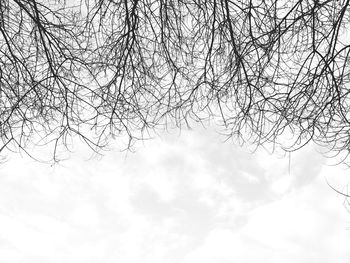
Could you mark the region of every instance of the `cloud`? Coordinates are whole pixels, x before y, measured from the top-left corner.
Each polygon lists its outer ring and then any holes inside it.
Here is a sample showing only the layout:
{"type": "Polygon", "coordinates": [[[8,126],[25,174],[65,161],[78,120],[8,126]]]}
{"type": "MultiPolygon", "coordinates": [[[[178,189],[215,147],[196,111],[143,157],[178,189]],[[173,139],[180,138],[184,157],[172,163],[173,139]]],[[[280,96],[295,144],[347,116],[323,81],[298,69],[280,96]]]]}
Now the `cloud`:
{"type": "Polygon", "coordinates": [[[321,180],[317,180],[314,184],[290,193],[279,200],[254,209],[249,214],[249,220],[244,226],[238,229],[226,228],[215,228],[208,235],[201,246],[187,256],[185,262],[240,262],[245,263],[265,261],[270,262],[347,262],[350,255],[350,251],[346,245],[349,241],[349,233],[345,228],[344,223],[349,215],[340,212],[336,204],[338,200],[329,189],[324,188],[321,180]]]}
{"type": "Polygon", "coordinates": [[[215,133],[201,130],[184,132],[181,137],[167,136],[139,148],[136,154],[122,154],[110,152],[100,160],[87,160],[80,152],[58,166],[50,167],[25,159],[16,158],[0,167],[0,253],[0,262],[65,262],[69,263],[92,262],[184,263],[201,262],[302,262],[325,261],[345,262],[343,257],[348,256],[347,247],[349,240],[346,230],[347,214],[342,214],[341,201],[324,182],[324,175],[336,170],[321,167],[323,160],[313,156],[311,150],[292,156],[292,174],[288,175],[288,159],[273,157],[261,151],[251,155],[247,149],[235,147],[231,144],[221,144],[215,133]],[[311,162],[318,167],[308,167],[311,162]]]}

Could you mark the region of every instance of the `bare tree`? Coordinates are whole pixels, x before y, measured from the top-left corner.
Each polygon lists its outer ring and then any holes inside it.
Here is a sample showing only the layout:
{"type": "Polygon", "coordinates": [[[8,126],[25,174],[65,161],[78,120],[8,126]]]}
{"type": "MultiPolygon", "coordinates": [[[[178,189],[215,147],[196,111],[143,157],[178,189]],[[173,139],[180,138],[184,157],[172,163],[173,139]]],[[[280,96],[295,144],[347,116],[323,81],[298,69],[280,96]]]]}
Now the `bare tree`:
{"type": "Polygon", "coordinates": [[[27,145],[54,142],[54,161],[58,145],[67,146],[67,138],[77,135],[95,150],[105,147],[110,137],[128,135],[130,142],[142,138],[148,131],[166,126],[171,123],[180,127],[194,121],[213,119],[221,124],[227,135],[260,145],[269,142],[279,145],[281,136],[292,134],[292,143],[281,145],[287,150],[294,150],[311,141],[324,145],[336,153],[347,153],[350,146],[349,56],[350,46],[346,27],[350,24],[349,1],[324,0],[259,1],[247,0],[236,1],[222,0],[202,1],[144,0],[122,1],[100,0],[71,1],[65,0],[1,0],[0,6],[0,137],[3,143],[2,149],[26,150],[27,145]]]}

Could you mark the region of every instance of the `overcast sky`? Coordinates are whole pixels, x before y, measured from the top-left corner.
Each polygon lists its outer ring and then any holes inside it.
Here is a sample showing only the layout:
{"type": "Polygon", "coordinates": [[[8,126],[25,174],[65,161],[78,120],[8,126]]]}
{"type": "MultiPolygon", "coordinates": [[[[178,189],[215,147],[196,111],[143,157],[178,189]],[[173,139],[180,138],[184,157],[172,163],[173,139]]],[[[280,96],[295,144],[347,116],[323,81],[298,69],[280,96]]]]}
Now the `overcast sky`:
{"type": "Polygon", "coordinates": [[[168,134],[138,146],[137,153],[121,153],[116,150],[107,152],[103,158],[88,159],[89,153],[80,148],[67,160],[53,167],[16,155],[8,155],[8,161],[0,166],[0,262],[71,263],[130,263],[188,263],[267,262],[271,263],[348,262],[350,255],[350,214],[343,205],[344,198],[339,196],[327,185],[326,180],[340,189],[348,184],[350,171],[338,166],[334,167],[325,165],[328,161],[311,147],[292,154],[290,174],[288,170],[288,159],[280,154],[270,155],[262,150],[252,154],[248,149],[235,146],[232,142],[222,143],[223,138],[212,131],[196,129],[195,131],[183,131],[181,135],[168,134]]]}

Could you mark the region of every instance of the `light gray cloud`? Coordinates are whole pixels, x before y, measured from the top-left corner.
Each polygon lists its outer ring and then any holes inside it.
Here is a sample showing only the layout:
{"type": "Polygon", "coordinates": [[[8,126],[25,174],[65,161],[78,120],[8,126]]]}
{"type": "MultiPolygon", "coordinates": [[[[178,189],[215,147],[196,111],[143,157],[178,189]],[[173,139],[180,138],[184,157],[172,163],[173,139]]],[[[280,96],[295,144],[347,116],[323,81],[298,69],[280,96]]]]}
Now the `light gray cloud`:
{"type": "Polygon", "coordinates": [[[87,160],[80,153],[60,166],[52,167],[38,164],[27,159],[14,159],[0,168],[0,258],[0,262],[65,262],[69,263],[94,262],[188,263],[197,262],[255,262],[263,260],[267,262],[326,262],[330,260],[342,263],[348,254],[349,237],[345,223],[348,219],[339,199],[324,182],[324,176],[334,171],[328,167],[321,169],[322,160],[309,150],[293,156],[292,174],[288,176],[288,160],[270,156],[260,151],[251,155],[248,150],[221,143],[215,134],[209,131],[183,132],[182,137],[165,136],[162,140],[156,140],[139,149],[137,153],[125,155],[110,152],[100,160],[87,160]],[[309,167],[312,162],[317,167],[309,167]],[[305,172],[307,178],[302,177],[305,172]]]}

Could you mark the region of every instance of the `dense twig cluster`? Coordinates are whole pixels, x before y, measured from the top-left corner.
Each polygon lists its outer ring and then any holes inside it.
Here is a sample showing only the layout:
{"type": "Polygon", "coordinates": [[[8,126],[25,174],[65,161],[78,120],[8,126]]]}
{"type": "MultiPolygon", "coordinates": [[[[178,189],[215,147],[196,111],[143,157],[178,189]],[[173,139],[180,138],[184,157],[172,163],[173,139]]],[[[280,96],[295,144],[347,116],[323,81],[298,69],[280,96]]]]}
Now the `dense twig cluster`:
{"type": "Polygon", "coordinates": [[[142,137],[144,132],[170,122],[180,126],[191,120],[201,121],[210,117],[221,121],[226,133],[260,144],[267,142],[278,143],[278,138],[290,131],[294,134],[292,144],[282,146],[289,150],[299,147],[311,140],[329,147],[336,152],[347,151],[350,145],[349,57],[350,47],[346,29],[349,21],[349,0],[318,0],[266,1],[244,0],[239,1],[219,0],[206,1],[198,0],[135,0],[131,1],[87,0],[81,2],[58,0],[1,0],[0,5],[0,134],[4,149],[24,148],[40,135],[43,143],[53,140],[56,144],[54,150],[70,136],[78,135],[96,150],[105,146],[110,136],[127,134],[131,141],[142,137]]]}

